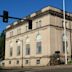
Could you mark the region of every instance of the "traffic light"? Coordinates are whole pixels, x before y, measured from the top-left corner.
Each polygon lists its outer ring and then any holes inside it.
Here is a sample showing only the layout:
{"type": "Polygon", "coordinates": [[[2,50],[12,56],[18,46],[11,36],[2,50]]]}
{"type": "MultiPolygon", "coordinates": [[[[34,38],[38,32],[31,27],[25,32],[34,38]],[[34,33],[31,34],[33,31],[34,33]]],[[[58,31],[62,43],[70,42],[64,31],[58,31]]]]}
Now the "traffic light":
{"type": "Polygon", "coordinates": [[[32,29],[32,20],[28,20],[28,29],[32,29]]]}
{"type": "Polygon", "coordinates": [[[3,22],[7,23],[8,21],[8,11],[3,11],[3,22]]]}

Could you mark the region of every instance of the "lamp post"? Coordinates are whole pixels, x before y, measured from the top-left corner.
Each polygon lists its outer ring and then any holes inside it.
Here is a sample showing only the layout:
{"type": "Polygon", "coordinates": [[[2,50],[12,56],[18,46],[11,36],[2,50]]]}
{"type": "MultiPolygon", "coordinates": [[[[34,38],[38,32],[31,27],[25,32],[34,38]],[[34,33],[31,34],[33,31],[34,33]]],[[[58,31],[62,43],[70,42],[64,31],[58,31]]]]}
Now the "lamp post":
{"type": "Polygon", "coordinates": [[[64,45],[65,49],[65,64],[67,64],[67,49],[66,40],[67,40],[66,37],[67,39],[66,34],[66,24],[65,20],[66,22],[65,17],[65,0],[63,0],[63,19],[64,23],[63,21],[64,31],[64,43],[65,47],[64,45]]]}
{"type": "Polygon", "coordinates": [[[17,41],[16,39],[16,43],[20,41],[22,44],[22,65],[21,65],[23,69],[23,40],[18,39],[17,41]]]}

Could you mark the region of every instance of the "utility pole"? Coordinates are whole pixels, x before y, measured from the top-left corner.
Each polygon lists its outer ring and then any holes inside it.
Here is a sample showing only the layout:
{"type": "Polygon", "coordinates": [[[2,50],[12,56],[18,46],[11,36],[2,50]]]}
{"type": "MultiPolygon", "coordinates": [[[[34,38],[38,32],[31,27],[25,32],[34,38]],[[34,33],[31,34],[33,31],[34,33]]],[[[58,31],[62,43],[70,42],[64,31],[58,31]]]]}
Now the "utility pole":
{"type": "Polygon", "coordinates": [[[63,19],[64,23],[63,21],[64,31],[64,43],[65,47],[64,45],[65,49],[65,64],[67,64],[67,42],[66,29],[66,24],[65,20],[66,22],[65,17],[65,0],[63,0],[63,19]]]}

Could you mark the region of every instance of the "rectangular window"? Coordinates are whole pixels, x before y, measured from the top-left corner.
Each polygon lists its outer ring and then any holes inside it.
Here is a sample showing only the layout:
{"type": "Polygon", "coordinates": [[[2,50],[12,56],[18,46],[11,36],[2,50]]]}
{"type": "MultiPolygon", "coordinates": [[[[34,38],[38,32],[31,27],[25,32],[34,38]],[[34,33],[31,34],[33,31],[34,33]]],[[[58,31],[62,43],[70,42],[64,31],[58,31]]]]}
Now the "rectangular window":
{"type": "Polygon", "coordinates": [[[36,22],[36,28],[38,28],[38,22],[36,22]]]}
{"type": "Polygon", "coordinates": [[[13,36],[13,31],[10,32],[10,37],[13,36]]]}
{"type": "Polygon", "coordinates": [[[18,28],[17,30],[17,34],[20,34],[21,32],[21,28],[18,28]]]}
{"type": "Polygon", "coordinates": [[[62,44],[63,42],[63,54],[65,51],[65,42],[63,40],[62,44]]]}
{"type": "MultiPolygon", "coordinates": [[[[63,40],[62,42],[63,46],[62,44],[63,48],[61,49],[63,49],[63,53],[65,53],[65,42],[63,40]]],[[[68,45],[68,44],[66,40],[66,49],[68,45]]]]}
{"type": "Polygon", "coordinates": [[[26,25],[26,31],[28,31],[28,25],[26,25]]]}
{"type": "Polygon", "coordinates": [[[4,64],[6,63],[2,63],[2,66],[6,65],[4,64]]]}
{"type": "Polygon", "coordinates": [[[30,55],[30,44],[26,44],[26,55],[30,55]]]}
{"type": "Polygon", "coordinates": [[[42,42],[37,42],[36,45],[36,53],[39,54],[40,54],[42,50],[41,43],[42,42]]]}
{"type": "Polygon", "coordinates": [[[17,64],[19,64],[19,60],[17,60],[17,64]]]}
{"type": "Polygon", "coordinates": [[[28,23],[28,29],[32,29],[32,20],[29,20],[28,23]]]}
{"type": "Polygon", "coordinates": [[[20,54],[20,46],[17,46],[17,56],[21,55],[20,54]]]}
{"type": "Polygon", "coordinates": [[[12,49],[14,48],[10,48],[10,56],[12,56],[12,51],[13,53],[12,49]]]}
{"type": "Polygon", "coordinates": [[[40,64],[40,60],[36,60],[36,64],[40,64]]]}
{"type": "Polygon", "coordinates": [[[29,62],[29,60],[27,60],[26,59],[25,64],[28,64],[29,62]]]}
{"type": "Polygon", "coordinates": [[[11,64],[11,61],[9,61],[9,64],[11,64]]]}
{"type": "Polygon", "coordinates": [[[39,27],[41,27],[41,23],[42,23],[40,19],[39,21],[39,27]]]}
{"type": "Polygon", "coordinates": [[[36,22],[36,28],[42,27],[41,26],[41,22],[42,24],[41,20],[40,20],[36,22]]]}

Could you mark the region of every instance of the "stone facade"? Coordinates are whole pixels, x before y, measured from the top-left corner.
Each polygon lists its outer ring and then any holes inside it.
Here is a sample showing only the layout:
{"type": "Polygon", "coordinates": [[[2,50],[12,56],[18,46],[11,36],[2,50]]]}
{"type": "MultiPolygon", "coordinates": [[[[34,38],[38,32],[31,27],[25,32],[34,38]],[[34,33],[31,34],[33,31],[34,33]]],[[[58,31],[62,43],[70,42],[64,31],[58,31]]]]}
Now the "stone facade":
{"type": "MultiPolygon", "coordinates": [[[[44,66],[49,65],[50,61],[50,56],[56,52],[54,51],[60,51],[61,56],[64,56],[63,47],[63,14],[62,10],[54,8],[54,7],[49,6],[45,8],[44,8],[39,11],[28,16],[23,20],[15,22],[11,25],[9,25],[6,29],[6,40],[5,53],[5,57],[4,64],[5,62],[5,67],[24,66],[44,66]],[[28,29],[28,20],[26,19],[31,19],[32,21],[32,29],[28,29]],[[26,45],[28,44],[30,49],[27,52],[30,54],[26,54],[26,45]],[[40,44],[40,49],[37,50],[37,42],[41,43],[40,44]],[[20,47],[19,51],[17,50],[18,48],[19,45],[20,47]],[[18,55],[17,56],[17,51],[20,54],[18,55]],[[39,52],[41,53],[37,53],[37,51],[39,52]]],[[[71,29],[72,31],[72,14],[66,13],[66,26],[67,30],[66,28],[67,36],[67,50],[68,60],[72,59],[71,58],[71,49],[72,34],[71,29]]]]}

